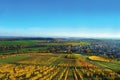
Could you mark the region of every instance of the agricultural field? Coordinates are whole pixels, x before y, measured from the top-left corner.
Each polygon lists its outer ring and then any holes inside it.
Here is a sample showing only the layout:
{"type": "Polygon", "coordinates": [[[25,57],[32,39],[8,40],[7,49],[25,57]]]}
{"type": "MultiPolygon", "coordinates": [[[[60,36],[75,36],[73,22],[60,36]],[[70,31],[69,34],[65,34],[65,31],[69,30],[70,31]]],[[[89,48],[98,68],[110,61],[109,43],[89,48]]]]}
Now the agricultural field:
{"type": "Polygon", "coordinates": [[[0,46],[4,46],[13,45],[29,45],[34,44],[38,41],[36,40],[26,40],[28,41],[24,40],[15,40],[11,41],[0,41],[0,46]]]}
{"type": "Polygon", "coordinates": [[[109,62],[109,59],[104,58],[99,56],[89,56],[88,58],[91,60],[100,61],[109,62]]]}
{"type": "Polygon", "coordinates": [[[118,71],[120,71],[120,65],[119,61],[109,59],[98,56],[89,56],[88,59],[90,59],[90,62],[102,67],[107,68],[108,68],[117,72],[118,71]]]}
{"type": "Polygon", "coordinates": [[[90,45],[90,42],[85,42],[81,41],[83,42],[65,42],[68,44],[75,46],[80,45],[85,46],[90,45]]]}
{"type": "Polygon", "coordinates": [[[7,39],[5,40],[1,39],[0,42],[0,80],[120,80],[120,61],[119,54],[116,54],[112,55],[114,53],[119,53],[119,45],[114,44],[115,49],[111,47],[110,49],[110,44],[104,42],[106,41],[88,40],[78,40],[58,39],[32,39],[14,39],[7,39]],[[107,52],[111,52],[111,56],[110,53],[107,56],[107,52]],[[106,53],[105,55],[102,55],[102,53],[106,53]]]}
{"type": "MultiPolygon", "coordinates": [[[[90,62],[90,59],[88,62],[88,60],[84,55],[76,54],[65,54],[41,53],[25,53],[27,54],[23,54],[15,55],[17,54],[9,55],[1,55],[0,58],[0,79],[3,80],[119,80],[120,78],[120,74],[114,70],[113,70],[109,68],[96,65],[90,62]]],[[[101,62],[103,62],[102,60],[101,62]]]]}

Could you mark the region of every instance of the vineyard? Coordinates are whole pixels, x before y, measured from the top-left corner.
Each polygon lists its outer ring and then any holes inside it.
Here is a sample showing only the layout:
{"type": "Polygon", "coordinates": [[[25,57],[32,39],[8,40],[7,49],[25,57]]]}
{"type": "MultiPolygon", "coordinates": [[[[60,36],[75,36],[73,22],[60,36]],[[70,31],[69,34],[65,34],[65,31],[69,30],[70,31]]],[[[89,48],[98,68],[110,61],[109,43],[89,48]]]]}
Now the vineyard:
{"type": "MultiPolygon", "coordinates": [[[[37,54],[34,53],[30,54],[26,54],[28,56],[25,58],[21,58],[21,59],[2,63],[2,61],[1,61],[0,66],[0,79],[5,80],[119,80],[120,78],[120,74],[108,68],[102,68],[99,66],[93,64],[86,60],[87,59],[83,56],[78,54],[56,54],[48,53],[42,54],[44,53],[37,54]]],[[[1,60],[3,60],[3,59],[6,60],[15,57],[22,56],[25,54],[20,54],[18,55],[14,55],[0,56],[1,60]]]]}

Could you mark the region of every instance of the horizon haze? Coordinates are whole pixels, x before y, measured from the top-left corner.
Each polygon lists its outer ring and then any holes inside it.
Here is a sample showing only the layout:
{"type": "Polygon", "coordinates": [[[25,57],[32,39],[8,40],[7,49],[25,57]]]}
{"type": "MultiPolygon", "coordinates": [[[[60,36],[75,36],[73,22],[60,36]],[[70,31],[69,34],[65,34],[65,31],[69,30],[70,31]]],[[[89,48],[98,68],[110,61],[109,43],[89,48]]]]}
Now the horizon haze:
{"type": "Polygon", "coordinates": [[[76,1],[70,0],[19,0],[21,1],[15,0],[1,0],[0,3],[0,36],[11,36],[30,37],[75,37],[94,38],[110,38],[119,39],[120,37],[120,4],[119,6],[120,1],[118,0],[74,0],[76,1]]]}

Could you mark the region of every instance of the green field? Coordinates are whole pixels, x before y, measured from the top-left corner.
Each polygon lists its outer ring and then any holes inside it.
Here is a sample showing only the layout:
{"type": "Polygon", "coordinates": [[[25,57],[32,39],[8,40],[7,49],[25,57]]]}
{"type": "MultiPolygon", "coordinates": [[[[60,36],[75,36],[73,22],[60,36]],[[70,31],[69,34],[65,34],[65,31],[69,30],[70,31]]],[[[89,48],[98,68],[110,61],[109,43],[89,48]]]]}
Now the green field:
{"type": "Polygon", "coordinates": [[[11,41],[0,41],[0,46],[4,46],[17,45],[29,45],[37,43],[37,40],[15,40],[11,41]]]}
{"type": "Polygon", "coordinates": [[[20,56],[15,56],[7,58],[0,60],[0,63],[12,63],[12,62],[21,60],[29,57],[28,55],[18,55],[20,56]]]}
{"type": "Polygon", "coordinates": [[[92,43],[88,42],[82,42],[84,41],[80,42],[69,42],[65,43],[73,46],[81,45],[82,46],[90,45],[92,43]]]}
{"type": "Polygon", "coordinates": [[[94,63],[102,67],[108,68],[113,70],[117,72],[118,71],[120,71],[120,64],[115,63],[111,62],[104,62],[98,61],[94,61],[94,63]]]}
{"type": "MultiPolygon", "coordinates": [[[[119,61],[117,61],[113,59],[112,60],[107,58],[104,58],[100,56],[96,56],[98,57],[94,57],[93,59],[88,58],[88,61],[96,65],[101,67],[102,68],[108,68],[117,72],[118,71],[120,71],[120,66],[119,61]]],[[[87,57],[86,56],[86,58],[87,58],[87,57]]]]}

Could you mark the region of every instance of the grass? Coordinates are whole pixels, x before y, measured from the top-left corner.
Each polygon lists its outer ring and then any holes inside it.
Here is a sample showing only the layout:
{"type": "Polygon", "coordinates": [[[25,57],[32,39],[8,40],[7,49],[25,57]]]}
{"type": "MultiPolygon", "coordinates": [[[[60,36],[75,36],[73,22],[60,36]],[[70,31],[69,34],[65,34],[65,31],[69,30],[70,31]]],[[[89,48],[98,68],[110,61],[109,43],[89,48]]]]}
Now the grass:
{"type": "Polygon", "coordinates": [[[21,56],[16,56],[8,58],[7,58],[0,60],[0,63],[9,63],[20,60],[27,58],[29,57],[26,55],[19,55],[21,56]]]}
{"type": "MultiPolygon", "coordinates": [[[[38,52],[43,50],[47,50],[49,48],[46,46],[44,47],[39,47],[27,48],[23,48],[22,47],[21,52],[25,53],[28,52],[38,52]]],[[[16,51],[18,50],[9,50],[5,52],[0,52],[0,54],[9,54],[18,53],[16,51]]]]}
{"type": "Polygon", "coordinates": [[[80,45],[85,46],[90,45],[90,42],[68,42],[67,44],[74,46],[80,45]]]}
{"type": "Polygon", "coordinates": [[[85,57],[84,56],[80,54],[74,54],[76,53],[72,54],[68,54],[64,57],[70,59],[80,59],[85,60],[85,57]]]}
{"type": "Polygon", "coordinates": [[[0,46],[4,46],[17,45],[29,45],[37,43],[37,41],[35,40],[14,40],[12,41],[0,41],[0,46]]]}
{"type": "Polygon", "coordinates": [[[61,56],[59,57],[55,60],[55,61],[50,64],[50,65],[55,66],[57,65],[63,60],[61,56]]]}
{"type": "Polygon", "coordinates": [[[120,64],[118,64],[110,62],[103,62],[99,61],[95,61],[93,62],[102,67],[103,67],[111,69],[115,71],[120,71],[120,64]]]}
{"type": "Polygon", "coordinates": [[[114,61],[110,62],[110,60],[99,56],[90,56],[88,57],[89,61],[93,61],[91,62],[96,65],[104,68],[108,68],[113,70],[116,71],[120,71],[120,64],[118,64],[118,63],[114,61]]]}
{"type": "Polygon", "coordinates": [[[68,78],[68,80],[74,80],[74,78],[73,74],[72,69],[69,69],[68,78]]]}
{"type": "Polygon", "coordinates": [[[34,47],[32,48],[23,48],[22,50],[26,52],[27,51],[34,51],[47,50],[49,48],[47,47],[34,47]]]}

